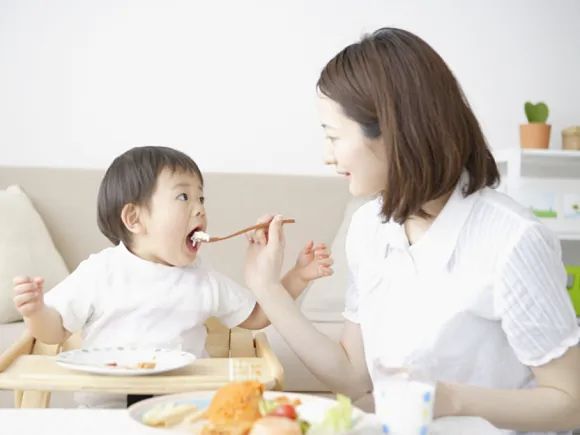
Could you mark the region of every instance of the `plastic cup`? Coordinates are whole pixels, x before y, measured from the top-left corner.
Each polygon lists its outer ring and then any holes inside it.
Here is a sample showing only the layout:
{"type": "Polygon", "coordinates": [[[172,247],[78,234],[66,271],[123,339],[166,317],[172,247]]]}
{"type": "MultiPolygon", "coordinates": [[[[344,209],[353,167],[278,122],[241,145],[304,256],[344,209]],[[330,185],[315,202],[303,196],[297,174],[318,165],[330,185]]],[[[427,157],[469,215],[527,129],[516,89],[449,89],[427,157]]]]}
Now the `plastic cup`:
{"type": "Polygon", "coordinates": [[[411,380],[401,376],[388,376],[375,383],[373,393],[375,404],[375,412],[383,427],[383,432],[390,435],[428,435],[433,413],[433,406],[435,394],[435,387],[433,383],[411,380]]]}

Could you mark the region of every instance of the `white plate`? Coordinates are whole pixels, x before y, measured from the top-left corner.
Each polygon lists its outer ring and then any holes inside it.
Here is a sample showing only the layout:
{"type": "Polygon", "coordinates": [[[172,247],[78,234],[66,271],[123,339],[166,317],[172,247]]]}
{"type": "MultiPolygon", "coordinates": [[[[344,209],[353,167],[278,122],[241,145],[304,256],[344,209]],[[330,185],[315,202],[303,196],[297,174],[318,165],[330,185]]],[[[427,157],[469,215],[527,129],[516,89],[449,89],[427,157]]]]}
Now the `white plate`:
{"type": "Polygon", "coordinates": [[[66,368],[90,373],[120,376],[132,376],[147,375],[165,372],[189,365],[196,359],[194,355],[183,351],[157,348],[117,347],[110,347],[106,348],[97,348],[77,349],[61,353],[57,356],[56,363],[66,368]],[[155,362],[155,368],[137,368],[139,362],[155,362]],[[116,366],[111,366],[110,363],[116,363],[116,366]]]}
{"type": "MultiPolygon", "coordinates": [[[[133,405],[128,408],[129,416],[140,425],[150,427],[143,423],[143,415],[154,407],[159,405],[172,403],[183,404],[193,404],[200,410],[208,407],[216,391],[200,391],[196,392],[162,396],[144,400],[133,405]]],[[[312,424],[319,423],[324,417],[328,409],[336,405],[336,401],[331,399],[305,394],[285,392],[264,391],[264,398],[271,400],[283,395],[291,400],[300,399],[301,405],[295,407],[300,418],[307,421],[312,424]]],[[[348,434],[367,434],[371,435],[376,433],[381,434],[380,426],[374,418],[353,406],[353,416],[354,428],[348,434]]],[[[154,428],[160,432],[187,432],[191,433],[191,429],[176,426],[168,429],[154,428]]]]}

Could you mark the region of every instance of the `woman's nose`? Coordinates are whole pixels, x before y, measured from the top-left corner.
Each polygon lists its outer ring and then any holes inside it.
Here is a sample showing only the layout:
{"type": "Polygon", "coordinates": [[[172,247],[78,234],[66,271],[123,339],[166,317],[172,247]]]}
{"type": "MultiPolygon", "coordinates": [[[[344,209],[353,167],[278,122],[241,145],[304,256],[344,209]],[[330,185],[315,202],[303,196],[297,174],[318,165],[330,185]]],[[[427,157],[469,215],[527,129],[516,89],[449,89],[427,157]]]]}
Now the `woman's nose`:
{"type": "Polygon", "coordinates": [[[326,144],[324,150],[324,164],[329,165],[335,165],[336,161],[332,147],[330,144],[326,144]]]}

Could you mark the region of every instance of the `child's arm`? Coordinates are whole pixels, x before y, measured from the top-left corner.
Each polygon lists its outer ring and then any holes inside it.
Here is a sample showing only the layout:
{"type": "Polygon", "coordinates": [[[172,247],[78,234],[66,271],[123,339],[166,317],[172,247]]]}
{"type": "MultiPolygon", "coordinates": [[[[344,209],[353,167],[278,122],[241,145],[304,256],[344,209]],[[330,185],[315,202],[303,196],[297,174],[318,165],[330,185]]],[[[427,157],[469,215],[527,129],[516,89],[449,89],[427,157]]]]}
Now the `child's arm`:
{"type": "Polygon", "coordinates": [[[17,277],[13,279],[15,296],[13,300],[17,309],[22,315],[26,325],[32,336],[41,341],[48,344],[58,344],[64,342],[71,334],[64,328],[62,318],[59,312],[53,308],[49,307],[44,304],[43,286],[44,281],[43,278],[37,277],[33,279],[26,277],[17,277]]]}
{"type": "MultiPolygon", "coordinates": [[[[333,263],[329,249],[322,243],[315,246],[313,242],[309,241],[305,247],[299,254],[296,264],[284,277],[282,281],[283,286],[293,299],[296,299],[304,290],[311,281],[323,277],[332,275],[333,271],[331,267],[333,263]]],[[[239,326],[248,329],[263,329],[271,323],[259,304],[256,304],[250,316],[239,326]]]]}

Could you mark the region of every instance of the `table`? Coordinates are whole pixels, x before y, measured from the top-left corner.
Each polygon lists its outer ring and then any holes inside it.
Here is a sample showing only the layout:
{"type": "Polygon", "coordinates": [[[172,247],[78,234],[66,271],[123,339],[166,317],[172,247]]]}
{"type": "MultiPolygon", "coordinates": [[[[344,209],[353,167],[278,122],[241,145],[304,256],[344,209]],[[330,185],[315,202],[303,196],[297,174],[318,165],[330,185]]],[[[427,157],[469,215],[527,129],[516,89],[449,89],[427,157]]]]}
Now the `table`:
{"type": "MultiPolygon", "coordinates": [[[[57,435],[102,435],[106,434],[141,435],[159,435],[166,432],[157,429],[147,428],[131,420],[126,410],[86,409],[0,409],[0,433],[8,435],[26,435],[30,434],[57,435]]],[[[505,434],[509,432],[497,430],[483,419],[471,417],[448,417],[437,420],[432,424],[431,435],[497,435],[505,434]]]]}

